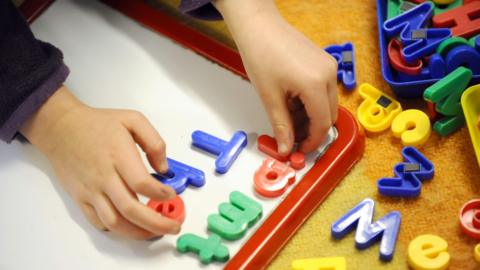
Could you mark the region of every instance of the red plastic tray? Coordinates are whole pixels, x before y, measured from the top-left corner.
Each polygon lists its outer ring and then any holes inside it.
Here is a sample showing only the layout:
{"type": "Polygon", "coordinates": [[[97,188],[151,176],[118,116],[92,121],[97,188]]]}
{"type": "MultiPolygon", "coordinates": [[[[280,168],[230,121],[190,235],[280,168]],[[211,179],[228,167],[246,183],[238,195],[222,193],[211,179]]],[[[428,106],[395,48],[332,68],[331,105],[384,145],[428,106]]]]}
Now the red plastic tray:
{"type": "Polygon", "coordinates": [[[225,269],[260,269],[265,268],[300,227],[310,216],[314,211],[327,197],[361,157],[363,153],[365,139],[353,115],[344,108],[340,107],[336,127],[338,131],[337,139],[324,154],[304,176],[272,213],[227,264],[225,269]]]}
{"type": "Polygon", "coordinates": [[[42,14],[44,10],[45,10],[55,1],[53,0],[25,0],[19,7],[19,9],[22,14],[29,24],[33,22],[36,18],[42,14]]]}
{"type": "Polygon", "coordinates": [[[103,2],[116,9],[147,27],[159,33],[168,37],[182,45],[215,62],[230,70],[234,73],[246,79],[247,77],[241,58],[237,51],[186,25],[166,13],[151,7],[143,1],[133,0],[100,0],[103,2]]]}
{"type": "MultiPolygon", "coordinates": [[[[326,198],[354,165],[362,157],[365,142],[364,135],[353,115],[344,108],[340,107],[336,127],[338,131],[338,138],[330,147],[328,151],[320,158],[263,223],[226,265],[224,269],[260,269],[265,268],[300,227],[326,198]]],[[[184,24],[167,14],[153,8],[142,1],[130,0],[102,0],[102,1],[142,24],[172,39],[180,44],[221,65],[244,78],[247,76],[238,52],[210,37],[184,24]]],[[[34,4],[27,4],[25,10],[27,18],[30,22],[40,14],[53,0],[28,0],[34,4]]]]}

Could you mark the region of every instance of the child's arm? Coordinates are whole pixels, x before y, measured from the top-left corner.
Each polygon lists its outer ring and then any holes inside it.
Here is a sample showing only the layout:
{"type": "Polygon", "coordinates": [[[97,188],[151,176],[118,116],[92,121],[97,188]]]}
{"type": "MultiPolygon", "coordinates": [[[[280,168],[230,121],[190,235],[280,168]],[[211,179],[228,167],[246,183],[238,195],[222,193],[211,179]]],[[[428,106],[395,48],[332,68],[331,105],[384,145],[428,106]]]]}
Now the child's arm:
{"type": "Polygon", "coordinates": [[[50,44],[36,40],[25,21],[11,1],[2,1],[0,3],[0,139],[7,142],[12,140],[23,123],[34,112],[62,85],[69,73],[68,67],[64,66],[62,52],[50,44]]]}
{"type": "Polygon", "coordinates": [[[294,141],[300,142],[300,150],[306,152],[311,151],[319,147],[332,124],[336,121],[337,111],[337,82],[336,78],[337,66],[336,60],[319,48],[285,21],[278,12],[272,0],[195,0],[183,0],[180,6],[181,10],[191,15],[205,19],[218,18],[219,13],[213,8],[212,3],[223,17],[239,49],[245,68],[252,83],[255,87],[268,113],[275,136],[279,144],[279,151],[286,154],[291,151],[294,141]]]}
{"type": "Polygon", "coordinates": [[[285,21],[278,12],[272,0],[215,0],[213,3],[223,16],[237,44],[250,80],[257,90],[267,111],[276,138],[279,143],[279,149],[283,154],[291,151],[294,139],[300,143],[300,151],[309,152],[319,147],[337,116],[337,82],[336,78],[337,64],[333,58],[309,40],[285,21]]]}
{"type": "Polygon", "coordinates": [[[51,45],[36,40],[22,17],[10,1],[0,0],[0,139],[10,142],[19,131],[36,147],[48,157],[61,183],[69,193],[91,223],[100,229],[108,229],[115,233],[128,237],[143,239],[167,233],[178,233],[180,224],[161,216],[137,200],[136,192],[158,200],[175,197],[175,192],[149,175],[136,148],[138,143],[146,154],[152,167],[158,171],[165,171],[167,167],[165,156],[165,146],[160,136],[145,118],[138,112],[115,110],[104,110],[88,107],[77,100],[62,84],[67,76],[69,70],[63,63],[61,51],[51,45]]]}

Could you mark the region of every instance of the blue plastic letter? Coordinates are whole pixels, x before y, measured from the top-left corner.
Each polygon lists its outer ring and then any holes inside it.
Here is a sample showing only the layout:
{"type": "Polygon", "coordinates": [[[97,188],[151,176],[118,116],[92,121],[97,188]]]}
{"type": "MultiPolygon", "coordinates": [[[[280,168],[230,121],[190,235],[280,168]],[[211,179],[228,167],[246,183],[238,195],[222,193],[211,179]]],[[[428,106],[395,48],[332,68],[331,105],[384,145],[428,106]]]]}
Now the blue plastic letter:
{"type": "Polygon", "coordinates": [[[397,178],[383,178],[378,181],[377,186],[380,194],[388,196],[405,197],[416,197],[420,195],[423,180],[431,179],[434,174],[434,166],[423,154],[413,147],[406,147],[401,151],[405,162],[399,163],[394,167],[394,172],[397,178]]]}
{"type": "Polygon", "coordinates": [[[429,59],[429,65],[430,77],[434,79],[441,79],[447,75],[446,70],[446,65],[445,61],[441,55],[436,53],[436,54],[431,55],[429,59]]]}
{"type": "Polygon", "coordinates": [[[342,81],[342,82],[347,90],[353,89],[356,85],[355,57],[354,56],[354,47],[352,43],[349,42],[342,45],[333,45],[326,48],[324,50],[335,58],[338,64],[337,79],[342,81]]]}
{"type": "Polygon", "coordinates": [[[152,174],[156,179],[160,181],[164,184],[172,187],[176,192],[178,194],[182,193],[186,189],[189,184],[196,187],[202,187],[205,183],[205,176],[203,171],[197,169],[182,163],[169,158],[167,158],[169,168],[169,172],[166,174],[152,174]]]}
{"type": "Polygon", "coordinates": [[[355,238],[357,249],[364,249],[370,246],[381,237],[380,248],[380,259],[384,261],[389,261],[393,258],[393,254],[395,247],[401,221],[401,216],[399,212],[395,211],[390,212],[383,217],[372,224],[374,205],[374,201],[368,197],[353,208],[332,225],[331,230],[332,236],[337,239],[341,239],[355,227],[357,228],[355,238]]]}
{"type": "Polygon", "coordinates": [[[454,48],[449,51],[446,57],[446,63],[447,73],[449,73],[461,66],[465,66],[472,71],[473,74],[480,74],[480,52],[473,48],[469,46],[465,45],[461,45],[454,48]]]}
{"type": "Polygon", "coordinates": [[[247,144],[247,136],[245,132],[241,131],[237,131],[232,137],[229,142],[223,140],[202,131],[197,130],[192,133],[192,142],[193,146],[197,147],[210,153],[217,155],[217,158],[215,163],[216,171],[219,173],[223,174],[227,172],[241,151],[247,144]]]}
{"type": "Polygon", "coordinates": [[[400,15],[389,20],[384,23],[383,28],[388,37],[392,38],[396,35],[400,34],[400,38],[404,47],[402,53],[407,62],[411,63],[423,57],[433,53],[441,42],[451,36],[451,29],[441,28],[421,28],[426,26],[433,14],[434,4],[430,2],[425,2],[400,15]]]}

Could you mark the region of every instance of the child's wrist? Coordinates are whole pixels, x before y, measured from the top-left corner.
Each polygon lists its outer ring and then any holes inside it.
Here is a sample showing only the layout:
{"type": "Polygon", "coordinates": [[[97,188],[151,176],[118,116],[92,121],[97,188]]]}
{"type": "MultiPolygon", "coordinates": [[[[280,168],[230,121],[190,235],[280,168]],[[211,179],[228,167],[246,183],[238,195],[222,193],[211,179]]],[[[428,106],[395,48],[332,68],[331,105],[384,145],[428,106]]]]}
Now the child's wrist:
{"type": "Polygon", "coordinates": [[[238,36],[244,35],[243,32],[248,32],[251,27],[264,27],[267,22],[274,20],[281,19],[281,17],[273,1],[274,0],[214,0],[213,4],[222,15],[234,38],[238,36]]]}
{"type": "Polygon", "coordinates": [[[74,110],[84,105],[71,94],[65,86],[62,86],[24,123],[20,130],[20,133],[29,140],[29,141],[43,152],[48,151],[54,139],[51,134],[55,127],[61,120],[64,117],[74,110]]]}
{"type": "Polygon", "coordinates": [[[213,0],[212,3],[219,11],[222,15],[227,16],[235,14],[247,13],[250,15],[254,15],[254,14],[276,10],[273,0],[244,0],[240,1],[236,0],[213,0]]]}

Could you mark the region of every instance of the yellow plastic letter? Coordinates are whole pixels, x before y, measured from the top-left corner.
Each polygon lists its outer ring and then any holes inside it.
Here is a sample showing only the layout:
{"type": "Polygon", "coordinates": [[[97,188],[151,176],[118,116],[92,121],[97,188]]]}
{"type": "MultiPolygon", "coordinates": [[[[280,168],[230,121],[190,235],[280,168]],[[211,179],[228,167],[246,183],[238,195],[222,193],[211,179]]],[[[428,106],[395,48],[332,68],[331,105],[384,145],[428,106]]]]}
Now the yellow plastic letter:
{"type": "Polygon", "coordinates": [[[456,0],[432,0],[435,4],[440,5],[445,5],[453,3],[456,0]]]}
{"type": "Polygon", "coordinates": [[[447,269],[449,265],[450,261],[450,256],[447,251],[448,247],[448,243],[443,239],[435,235],[425,234],[427,235],[421,235],[417,237],[411,241],[408,247],[408,262],[411,267],[416,270],[440,270],[447,269]]]}
{"type": "Polygon", "coordinates": [[[474,249],[474,256],[476,261],[479,262],[480,262],[480,244],[477,244],[474,249]]]}
{"type": "Polygon", "coordinates": [[[327,258],[315,258],[299,260],[292,261],[292,269],[295,270],[346,270],[346,261],[344,257],[331,257],[327,258]]]}
{"type": "Polygon", "coordinates": [[[419,110],[414,109],[410,109],[402,112],[396,116],[392,123],[391,129],[395,137],[401,138],[402,144],[406,146],[418,146],[424,144],[428,139],[431,133],[431,126],[429,117],[423,112],[419,110]]]}
{"type": "Polygon", "coordinates": [[[461,98],[461,103],[470,135],[474,150],[477,157],[477,161],[480,167],[480,83],[465,90],[461,98]]]}
{"type": "Polygon", "coordinates": [[[401,104],[400,103],[369,84],[365,83],[359,87],[359,92],[364,101],[360,105],[357,111],[357,116],[361,125],[367,130],[371,132],[380,132],[389,128],[393,120],[402,110],[401,104]]]}

